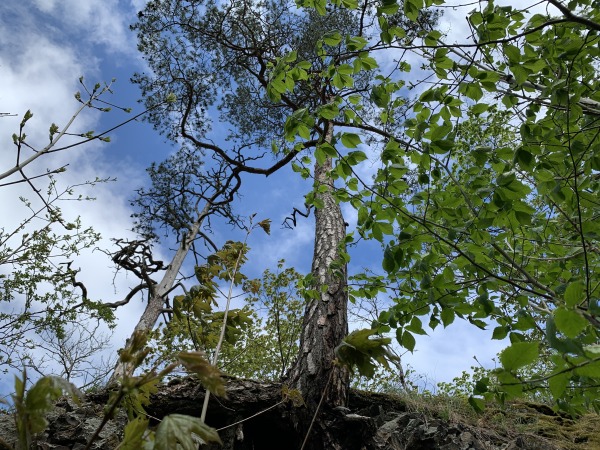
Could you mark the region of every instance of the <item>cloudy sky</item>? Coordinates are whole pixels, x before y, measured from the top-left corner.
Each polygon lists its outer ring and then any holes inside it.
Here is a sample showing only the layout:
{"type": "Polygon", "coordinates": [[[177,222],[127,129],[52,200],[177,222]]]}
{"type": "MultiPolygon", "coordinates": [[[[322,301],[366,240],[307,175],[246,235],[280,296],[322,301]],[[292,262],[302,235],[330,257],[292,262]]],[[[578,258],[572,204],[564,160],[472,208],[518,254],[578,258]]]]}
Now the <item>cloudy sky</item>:
{"type": "MultiPolygon", "coordinates": [[[[23,115],[29,108],[34,114],[27,127],[28,141],[38,149],[47,144],[48,128],[53,121],[63,127],[78,108],[74,93],[81,90],[79,76],[90,86],[117,78],[108,101],[140,112],[138,89],[128,82],[132,74],[145,68],[136,49],[135,35],[128,28],[145,2],[141,0],[3,0],[0,5],[0,111],[18,116],[0,118],[0,174],[15,164],[15,156],[11,135],[16,132],[23,115]]],[[[93,226],[104,238],[98,247],[111,248],[110,239],[131,237],[132,220],[129,202],[135,189],[147,182],[145,169],[151,162],[163,160],[173,149],[145,123],[134,122],[111,133],[111,144],[95,142],[44,158],[26,171],[30,176],[68,164],[68,170],[58,178],[61,187],[99,178],[116,178],[115,182],[98,185],[94,188],[82,187],[79,192],[97,198],[94,202],[70,202],[62,205],[65,216],[71,218],[81,215],[84,224],[93,226]]],[[[312,254],[312,219],[301,220],[295,230],[282,229],[279,225],[294,207],[300,207],[309,185],[290,172],[284,171],[266,179],[246,179],[237,211],[247,214],[256,213],[259,219],[270,218],[274,223],[271,237],[256,232],[248,241],[252,251],[247,273],[255,278],[282,258],[302,272],[309,271],[312,254]]],[[[438,381],[448,381],[475,363],[472,358],[475,354],[485,366],[493,366],[492,360],[503,344],[489,339],[491,332],[479,330],[468,324],[457,322],[446,330],[438,329],[429,336],[418,336],[416,352],[403,356],[403,363],[426,380],[430,389],[438,381]]],[[[113,301],[123,298],[129,287],[137,284],[137,280],[122,276],[114,277],[114,269],[106,255],[98,251],[90,251],[76,261],[74,267],[81,268],[80,278],[85,283],[92,298],[113,301]]],[[[18,199],[19,195],[32,196],[25,185],[0,188],[1,225],[6,229],[16,226],[26,213],[18,199]]],[[[116,110],[107,114],[85,110],[75,121],[73,132],[98,131],[109,128],[131,116],[116,110]]],[[[119,322],[113,337],[114,348],[119,348],[130,333],[144,306],[138,299],[118,312],[119,322]]],[[[465,11],[449,11],[441,26],[455,33],[466,33],[457,20],[465,17],[465,11]]],[[[353,267],[378,267],[380,263],[367,253],[354,256],[353,267]]],[[[217,241],[244,238],[241,232],[227,228],[216,230],[217,241]]],[[[166,261],[170,258],[168,247],[159,250],[166,261]]],[[[354,217],[348,210],[347,219],[352,229],[354,217]]]]}

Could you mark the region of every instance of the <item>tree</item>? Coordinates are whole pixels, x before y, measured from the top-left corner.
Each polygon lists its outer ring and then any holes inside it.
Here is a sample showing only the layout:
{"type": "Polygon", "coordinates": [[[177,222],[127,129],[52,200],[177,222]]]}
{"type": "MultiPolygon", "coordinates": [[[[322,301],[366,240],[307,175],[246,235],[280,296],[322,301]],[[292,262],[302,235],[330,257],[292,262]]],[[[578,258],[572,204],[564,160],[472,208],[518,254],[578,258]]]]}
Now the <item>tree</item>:
{"type": "MultiPolygon", "coordinates": [[[[211,155],[218,165],[233,174],[243,173],[268,175],[290,163],[305,177],[314,177],[314,191],[307,196],[307,203],[316,207],[315,245],[311,281],[307,286],[310,300],[307,306],[298,362],[290,373],[289,383],[302,391],[309,412],[314,413],[324,394],[329,405],[343,405],[347,402],[348,372],[342,365],[334,363],[336,350],[347,332],[346,237],[345,223],[340,210],[338,194],[331,177],[332,159],[355,147],[355,134],[334,132],[342,113],[358,119],[355,104],[370,95],[369,81],[378,64],[363,52],[374,23],[375,5],[365,1],[358,12],[340,8],[298,11],[287,1],[264,2],[248,0],[221,4],[210,1],[152,1],[139,15],[139,22],[133,27],[138,33],[141,48],[153,72],[135,77],[149,106],[174,92],[177,99],[168,113],[151,115],[150,120],[170,137],[182,139],[191,150],[211,155]],[[231,125],[226,144],[217,144],[207,137],[211,124],[207,111],[214,105],[218,107],[222,124],[231,125]],[[301,153],[309,148],[315,151],[314,175],[306,166],[314,161],[301,153]],[[265,161],[269,147],[277,160],[273,163],[265,161]],[[362,73],[353,78],[354,71],[362,73]]],[[[365,159],[364,153],[354,151],[347,156],[356,163],[365,159]]],[[[416,33],[419,27],[413,26],[408,33],[416,33]]],[[[365,109],[361,114],[369,115],[370,111],[365,109]]]]}
{"type": "MultiPolygon", "coordinates": [[[[144,362],[153,372],[158,367],[167,366],[183,352],[190,351],[203,352],[213,365],[231,375],[257,378],[269,380],[279,379],[285,374],[297,352],[297,341],[301,323],[303,306],[296,288],[301,276],[291,268],[274,274],[267,270],[261,280],[248,280],[242,271],[249,248],[246,243],[228,241],[223,248],[206,257],[206,263],[194,268],[195,276],[199,284],[187,289],[183,287],[185,294],[173,297],[173,306],[168,312],[170,317],[155,336],[151,351],[144,362]],[[233,299],[233,287],[242,285],[249,298],[248,305],[241,309],[230,309],[230,304],[233,299]],[[224,311],[215,311],[219,299],[226,299],[226,305],[224,311]],[[267,329],[262,328],[263,319],[258,313],[266,315],[267,329]],[[225,290],[219,285],[225,281],[228,285],[225,290]],[[251,310],[251,305],[258,305],[256,310],[251,310]]],[[[255,228],[262,228],[265,232],[270,233],[270,220],[264,220],[255,224],[251,221],[246,230],[246,238],[255,228]]],[[[283,268],[283,261],[279,262],[279,269],[283,268]]],[[[201,416],[204,421],[204,411],[201,416]]]]}
{"type": "Polygon", "coordinates": [[[280,380],[285,376],[298,353],[298,340],[301,330],[304,307],[304,299],[298,285],[302,276],[292,268],[284,268],[285,261],[279,260],[276,273],[266,269],[261,279],[249,280],[244,284],[244,289],[247,294],[246,302],[254,314],[253,323],[244,331],[242,336],[234,346],[224,347],[222,370],[232,375],[261,380],[280,380]]]}
{"type": "MultiPolygon", "coordinates": [[[[108,112],[108,104],[103,98],[111,87],[96,85],[89,91],[80,79],[88,97],[85,101],[79,92],[74,96],[81,106],[64,128],[52,123],[49,129],[49,144],[42,147],[31,144],[23,130],[33,114],[28,110],[21,121],[18,134],[12,135],[15,148],[15,165],[0,173],[0,180],[6,180],[0,187],[25,184],[34,192],[35,200],[20,199],[31,212],[14,228],[0,229],[0,267],[7,272],[0,275],[1,300],[10,306],[2,308],[0,316],[0,363],[23,370],[23,377],[15,377],[15,392],[11,396],[15,411],[16,449],[30,449],[37,435],[48,426],[47,414],[61,395],[68,394],[76,403],[80,394],[72,383],[78,377],[84,377],[84,384],[101,382],[106,374],[86,365],[90,357],[105,346],[102,336],[93,331],[78,329],[86,318],[97,323],[112,320],[112,311],[130,300],[136,290],[122,302],[104,303],[91,300],[84,284],[76,278],[78,270],[72,268],[73,260],[83,249],[93,246],[99,237],[91,228],[84,229],[79,218],[69,221],[63,217],[57,202],[67,199],[90,200],[74,194],[78,186],[71,186],[62,191],[58,189],[54,176],[64,171],[66,166],[47,170],[32,176],[27,174],[43,156],[82,145],[94,139],[108,141],[107,132],[73,133],[72,126],[78,115],[87,108],[108,112]],[[28,389],[27,368],[33,369],[41,377],[28,389]],[[50,179],[47,193],[37,187],[39,179],[50,179]],[[48,353],[40,358],[27,351],[34,348],[48,353]],[[65,379],[45,372],[61,372],[65,379]],[[66,135],[73,138],[70,143],[62,143],[66,135]],[[57,359],[46,366],[48,356],[57,359]]],[[[131,414],[138,414],[155,384],[179,365],[196,374],[205,386],[220,395],[224,389],[218,373],[197,353],[188,352],[177,355],[177,363],[172,363],[156,373],[151,372],[138,377],[122,377],[122,383],[109,397],[104,416],[84,447],[90,448],[118,407],[125,403],[131,414]]],[[[203,438],[206,442],[219,441],[217,433],[198,419],[180,415],[169,415],[156,430],[148,430],[148,421],[142,418],[134,419],[126,430],[123,448],[139,448],[144,438],[164,448],[179,443],[187,448],[193,444],[192,433],[203,438]],[[167,441],[174,430],[178,436],[172,444],[167,441]]],[[[138,333],[127,351],[120,352],[120,364],[139,366],[148,353],[145,336],[138,333]]],[[[144,112],[114,127],[110,131],[140,117],[144,112]]],[[[10,448],[0,438],[0,447],[10,448]]]]}
{"type": "MultiPolygon", "coordinates": [[[[79,106],[64,127],[53,123],[48,128],[48,144],[33,142],[26,132],[33,113],[27,110],[12,137],[14,147],[14,163],[0,169],[0,189],[9,190],[25,185],[32,195],[18,193],[25,212],[23,217],[15,217],[20,211],[6,216],[0,229],[0,301],[3,305],[0,314],[0,362],[5,370],[22,368],[21,364],[27,352],[44,335],[63,339],[69,324],[79,320],[94,319],[112,320],[111,308],[104,308],[101,303],[88,298],[86,288],[76,277],[78,270],[73,267],[80,252],[94,246],[100,236],[90,227],[85,226],[79,217],[65,218],[59,206],[62,201],[86,201],[91,199],[78,194],[79,188],[107,181],[98,179],[70,186],[60,186],[60,174],[67,170],[67,165],[57,166],[52,157],[56,153],[65,152],[95,140],[108,141],[108,131],[98,132],[77,130],[77,119],[84,110],[92,109],[107,112],[110,105],[126,112],[130,110],[109,104],[106,98],[111,91],[111,84],[97,84],[90,88],[80,78],[82,90],[74,95],[79,106]],[[42,161],[47,161],[46,169],[41,168],[42,161]],[[15,225],[9,223],[12,218],[18,221],[15,225]]],[[[144,114],[140,113],[111,128],[113,130],[144,114]]],[[[6,152],[12,159],[13,153],[6,152]]]]}
{"type": "Polygon", "coordinates": [[[103,387],[115,364],[115,356],[106,356],[107,351],[111,348],[110,337],[103,332],[101,328],[102,323],[99,319],[94,322],[76,322],[63,324],[64,331],[60,335],[52,330],[45,329],[40,333],[40,338],[36,340],[30,348],[20,350],[19,368],[35,373],[41,377],[50,374],[58,376],[82,390],[93,389],[103,387]]]}
{"type": "MultiPolygon", "coordinates": [[[[510,346],[500,354],[501,369],[496,372],[497,387],[481,379],[470,402],[478,408],[490,391],[502,400],[529,390],[548,389],[559,405],[573,413],[597,404],[598,358],[598,140],[597,43],[600,17],[593,1],[580,0],[565,6],[557,0],[546,1],[557,9],[555,18],[488,3],[468,16],[475,43],[446,44],[439,30],[399,22],[401,6],[408,20],[418,24],[433,1],[379,2],[308,0],[299,3],[317,12],[292,13],[287,2],[149,2],[136,28],[154,74],[136,77],[150,106],[171,99],[169,114],[152,114],[154,124],[185,144],[182,151],[165,163],[151,168],[153,187],[140,193],[140,229],[146,232],[142,240],[124,244],[114,261],[141,278],[137,291],[149,291],[148,309],[123,353],[117,374],[137,388],[130,373],[145,355],[139,336],[153,328],[161,314],[168,314],[168,295],[172,292],[186,256],[199,238],[212,245],[202,228],[214,213],[237,223],[230,206],[244,173],[268,175],[289,163],[316,182],[306,201],[316,209],[315,254],[311,276],[306,281],[308,302],[298,363],[291,372],[291,382],[302,389],[310,414],[316,414],[322,398],[330,405],[344,405],[347,384],[345,365],[372,372],[371,359],[385,360],[384,339],[371,337],[393,330],[404,348],[415,349],[414,334],[424,333],[423,316],[431,327],[450,325],[458,316],[482,328],[496,320],[494,338],[510,338],[510,346]],[[353,296],[391,295],[394,306],[381,313],[373,329],[351,333],[344,341],[348,255],[345,246],[363,239],[382,243],[382,274],[355,274],[353,296]],[[387,56],[411,51],[423,59],[427,79],[407,81],[420,92],[408,109],[405,95],[407,63],[387,56]],[[157,224],[176,234],[178,247],[171,265],[153,260],[151,248],[157,224]],[[208,138],[207,109],[216,104],[232,129],[225,144],[216,144],[208,138]],[[358,212],[358,238],[346,235],[339,202],[348,202],[358,212]],[[367,158],[363,144],[376,151],[380,165],[371,181],[354,168],[367,158]],[[549,373],[531,376],[525,369],[543,353],[548,355],[549,373]],[[341,19],[334,27],[310,28],[319,16],[341,19]],[[504,121],[517,125],[520,139],[512,139],[504,121]],[[275,154],[275,163],[262,158],[269,143],[275,154]],[[154,282],[153,275],[167,268],[161,282],[154,282]],[[301,152],[311,149],[315,161],[301,152]],[[387,62],[385,76],[377,68],[387,62]],[[305,166],[316,163],[313,173],[305,166]]],[[[331,436],[320,443],[336,447],[331,436]]]]}
{"type": "MultiPolygon", "coordinates": [[[[177,114],[175,122],[168,121],[169,116],[150,117],[171,135],[176,128],[196,152],[209,151],[232,173],[248,172],[268,175],[288,163],[303,149],[325,142],[327,125],[312,123],[310,127],[302,122],[308,103],[320,104],[329,100],[319,98],[325,91],[310,91],[307,85],[285,98],[275,89],[270,89],[268,67],[277,64],[276,71],[283,75],[283,69],[295,61],[296,57],[277,62],[280,50],[292,44],[292,37],[309,24],[306,19],[289,12],[288,2],[274,2],[264,11],[260,11],[261,4],[247,0],[220,7],[210,2],[189,2],[189,10],[178,3],[152,1],[142,14],[138,29],[142,48],[155,71],[154,77],[140,76],[137,80],[149,102],[169,92],[177,92],[179,101],[172,107],[177,114]],[[201,138],[207,128],[205,111],[210,101],[215,99],[217,87],[224,92],[220,109],[230,123],[238,127],[230,135],[233,149],[223,149],[201,138]],[[286,110],[295,113],[298,122],[290,125],[295,129],[302,127],[303,140],[294,142],[288,150],[283,130],[286,110]],[[266,144],[274,146],[281,160],[265,167],[254,165],[261,157],[260,148],[266,144]],[[190,44],[199,57],[190,62],[189,55],[172,38],[174,34],[190,44]],[[261,116],[267,121],[262,127],[250,126],[249,116],[258,121],[261,116]],[[216,67],[224,74],[220,79],[213,79],[216,67]],[[250,105],[259,110],[248,116],[250,105]],[[185,21],[173,19],[185,15],[185,21]]],[[[338,250],[346,234],[338,205],[326,191],[330,185],[325,179],[326,160],[320,162],[325,164],[317,183],[322,186],[319,201],[328,203],[318,216],[317,251],[314,266],[317,283],[330,282],[329,263],[338,260],[338,250]],[[333,235],[325,236],[325,221],[332,228],[333,235]]],[[[327,341],[311,341],[322,353],[326,344],[325,358],[315,358],[319,364],[310,366],[317,382],[301,386],[306,390],[315,389],[308,395],[313,406],[317,404],[333,366],[333,351],[347,331],[345,288],[345,273],[343,268],[332,292],[342,297],[330,301],[335,320],[323,324],[322,328],[332,327],[327,341]],[[324,373],[312,370],[321,364],[325,369],[324,373]]],[[[338,403],[345,403],[348,376],[343,375],[330,391],[338,403]]],[[[296,80],[308,80],[309,66],[297,67],[296,80]]],[[[326,311],[317,314],[324,320],[326,311]]],[[[305,51],[313,51],[314,47],[306,46],[305,51]]],[[[282,79],[279,89],[286,89],[282,79]]],[[[299,383],[299,374],[297,370],[295,377],[299,383]]],[[[319,292],[319,284],[314,291],[319,292]]]]}
{"type": "MultiPolygon", "coordinates": [[[[358,208],[360,235],[381,241],[384,251],[382,261],[384,275],[356,277],[364,285],[356,295],[373,295],[382,290],[393,294],[394,305],[379,318],[381,330],[395,329],[399,342],[411,351],[415,346],[414,333],[424,333],[421,317],[426,316],[431,327],[449,324],[459,316],[479,327],[487,326],[486,319],[495,321],[494,339],[510,338],[510,346],[499,355],[502,366],[496,373],[499,385],[495,392],[501,400],[531,390],[548,389],[560,407],[574,413],[597,405],[598,354],[597,285],[599,264],[597,246],[599,170],[597,119],[599,110],[597,45],[600,18],[594,1],[564,2],[548,0],[549,13],[539,14],[489,2],[472,11],[467,18],[474,42],[448,43],[437,29],[423,35],[423,46],[405,40],[405,31],[394,24],[393,17],[400,5],[385,1],[379,11],[381,45],[364,49],[372,54],[397,50],[410,51],[423,58],[431,85],[420,93],[404,131],[385,128],[403,83],[399,72],[371,89],[382,123],[354,124],[349,119],[338,124],[364,129],[356,144],[367,142],[367,132],[386,141],[374,184],[350,171],[339,173],[351,193],[358,183],[361,197],[350,202],[358,208]],[[504,124],[514,123],[519,137],[512,142],[491,139],[487,123],[494,125],[494,103],[506,111],[504,124]],[[546,375],[528,377],[521,370],[545,353],[552,367],[546,375]],[[469,116],[485,128],[477,134],[465,132],[463,121],[469,116]],[[417,178],[409,176],[416,167],[417,178]]],[[[444,2],[412,0],[403,4],[406,16],[415,21],[423,7],[444,2]]],[[[477,408],[483,404],[479,395],[488,395],[486,382],[479,383],[471,400],[477,408]]],[[[303,2],[323,7],[327,1],[303,2]]]]}
{"type": "MultiPolygon", "coordinates": [[[[149,189],[140,191],[137,204],[141,211],[137,215],[139,222],[139,228],[143,234],[141,240],[122,243],[122,249],[114,255],[113,260],[122,268],[132,272],[140,279],[140,284],[124,300],[129,301],[133,295],[144,290],[148,292],[148,301],[145,309],[125,347],[130,348],[135,334],[151,332],[165,308],[169,293],[178,285],[178,275],[190,250],[195,248],[196,241],[201,238],[214,245],[202,231],[202,227],[209,216],[220,214],[235,221],[229,210],[229,205],[241,182],[238,172],[227,174],[225,168],[218,167],[205,171],[198,159],[198,154],[189,153],[184,147],[180,152],[159,165],[149,169],[153,183],[149,189]],[[177,249],[169,264],[154,260],[152,253],[152,241],[155,237],[155,224],[166,227],[178,235],[177,249]],[[164,271],[160,283],[153,280],[152,275],[164,271]]],[[[114,382],[124,375],[130,374],[134,367],[125,361],[119,361],[110,380],[114,382]]]]}

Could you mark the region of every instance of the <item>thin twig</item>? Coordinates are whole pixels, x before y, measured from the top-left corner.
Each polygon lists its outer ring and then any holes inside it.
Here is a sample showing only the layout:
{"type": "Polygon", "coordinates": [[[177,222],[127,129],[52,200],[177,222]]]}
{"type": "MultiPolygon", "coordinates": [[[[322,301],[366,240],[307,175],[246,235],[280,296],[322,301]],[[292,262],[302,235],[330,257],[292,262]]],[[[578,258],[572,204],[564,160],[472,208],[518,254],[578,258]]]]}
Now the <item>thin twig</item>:
{"type": "MultiPolygon", "coordinates": [[[[219,339],[215,351],[212,364],[216,367],[217,365],[219,353],[224,340],[227,323],[228,314],[233,293],[233,288],[235,284],[235,277],[238,271],[240,263],[244,251],[243,246],[240,250],[231,275],[231,280],[227,297],[226,307],[224,312],[223,323],[219,339]]],[[[207,387],[200,419],[204,423],[206,415],[210,396],[210,391],[207,387]]],[[[250,224],[243,244],[245,245],[252,228],[252,224],[250,224]]]]}
{"type": "Polygon", "coordinates": [[[279,402],[263,410],[258,412],[251,416],[221,428],[220,428],[215,431],[221,431],[225,429],[230,428],[234,426],[249,420],[266,412],[286,402],[287,400],[288,399],[284,399],[279,402]]]}

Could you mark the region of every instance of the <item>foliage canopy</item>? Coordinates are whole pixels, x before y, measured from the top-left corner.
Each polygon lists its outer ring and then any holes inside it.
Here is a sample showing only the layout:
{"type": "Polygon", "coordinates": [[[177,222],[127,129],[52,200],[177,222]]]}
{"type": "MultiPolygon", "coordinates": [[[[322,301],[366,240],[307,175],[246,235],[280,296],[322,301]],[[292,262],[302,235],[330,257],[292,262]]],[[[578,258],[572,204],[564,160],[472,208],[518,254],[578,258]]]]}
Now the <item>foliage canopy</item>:
{"type": "MultiPolygon", "coordinates": [[[[547,10],[480,3],[468,14],[469,40],[455,43],[431,25],[437,15],[426,8],[452,6],[443,0],[368,1],[344,0],[297,0],[295,10],[287,0],[234,2],[153,0],[148,4],[135,28],[153,73],[136,75],[156,127],[185,142],[180,154],[150,169],[155,189],[141,193],[140,231],[155,239],[154,213],[160,212],[159,222],[177,234],[184,259],[208,214],[220,214],[237,224],[229,206],[241,184],[240,172],[268,175],[288,164],[305,177],[312,177],[308,164],[327,165],[331,184],[316,185],[305,201],[319,210],[325,206],[319,195],[331,188],[336,201],[356,209],[357,229],[346,237],[344,245],[359,245],[364,238],[381,243],[381,272],[353,274],[351,298],[389,296],[391,306],[368,329],[351,334],[337,350],[339,363],[358,366],[359,373],[373,374],[372,358],[384,363],[390,358],[383,348],[390,338],[375,336],[392,332],[403,347],[414,351],[418,334],[461,318],[480,328],[494,326],[493,339],[507,339],[507,348],[499,355],[500,367],[477,383],[470,403],[480,409],[484,398],[506,399],[530,392],[548,392],[559,407],[575,415],[589,408],[600,410],[600,249],[600,132],[599,51],[600,9],[594,0],[544,0],[547,10]],[[216,104],[222,121],[230,126],[226,149],[206,138],[211,126],[207,110],[216,104]],[[204,171],[202,153],[211,155],[214,164],[204,171]],[[199,194],[208,203],[203,209],[193,198],[199,194]],[[376,161],[374,169],[364,170],[364,161],[376,161]],[[275,154],[276,163],[265,163],[268,152],[275,154]],[[167,113],[153,107],[167,103],[167,113]]],[[[202,330],[214,294],[213,277],[223,276],[234,285],[245,281],[237,269],[246,244],[229,243],[220,255],[195,271],[201,286],[174,300],[174,320],[202,330]]],[[[157,446],[177,428],[219,439],[195,420],[174,416],[156,431],[157,446]]],[[[198,353],[179,358],[218,391],[218,375],[198,353]]],[[[148,353],[138,334],[120,358],[138,366],[148,353]]],[[[221,329],[233,339],[248,319],[240,310],[221,329]]],[[[155,381],[154,373],[143,378],[124,377],[133,391],[155,381]]],[[[43,256],[47,236],[42,233],[26,242],[43,256]]],[[[340,261],[332,261],[327,269],[334,272],[349,262],[349,254],[340,250],[340,261]]],[[[69,271],[60,273],[58,293],[72,281],[69,271]]],[[[133,421],[128,436],[137,443],[142,428],[133,421]]],[[[65,387],[45,378],[53,397],[65,387]]],[[[89,246],[95,237],[92,232],[78,245],[89,246]]],[[[154,286],[147,273],[141,274],[148,290],[154,286]]],[[[22,133],[13,139],[18,147],[26,138],[22,133]]],[[[47,276],[53,270],[33,265],[47,276]]],[[[23,387],[17,397],[27,404],[23,387]]],[[[50,141],[59,129],[50,127],[50,141]]],[[[19,286],[29,290],[26,278],[19,286]]]]}
{"type": "MultiPolygon", "coordinates": [[[[138,78],[148,101],[175,90],[180,96],[178,129],[195,147],[211,151],[236,168],[263,174],[289,163],[305,177],[310,177],[308,163],[335,160],[329,175],[336,182],[335,199],[357,209],[357,231],[346,239],[348,245],[368,238],[382,243],[382,273],[353,274],[353,297],[389,296],[393,304],[373,325],[378,332],[394,332],[399,343],[412,352],[416,335],[425,333],[424,326],[448,326],[459,317],[481,328],[495,322],[494,339],[509,339],[510,345],[500,356],[496,394],[501,400],[531,390],[550,390],[558,405],[573,412],[597,405],[598,349],[598,211],[600,159],[597,126],[600,109],[597,75],[599,18],[595,2],[546,0],[547,10],[481,3],[466,18],[471,33],[467,41],[455,42],[425,22],[429,6],[450,7],[442,0],[381,1],[300,0],[295,3],[309,11],[290,9],[287,2],[249,2],[221,7],[212,2],[189,2],[190,8],[177,9],[175,2],[153,2],[136,28],[156,76],[138,78]],[[233,126],[229,153],[197,138],[207,131],[206,109],[218,98],[218,88],[227,93],[219,99],[222,119],[233,126]],[[308,45],[288,37],[320,16],[329,27],[308,45]],[[283,157],[269,169],[250,167],[266,144],[283,157]],[[253,128],[246,122],[249,101],[255,104],[269,123],[253,128]],[[543,356],[550,362],[549,370],[536,376],[525,376],[523,370],[543,356]],[[361,162],[373,159],[380,164],[365,177],[361,162]],[[193,13],[180,28],[173,27],[173,18],[193,13]],[[302,96],[312,86],[320,86],[320,98],[302,96]],[[332,142],[322,140],[329,125],[336,127],[332,142]],[[151,34],[166,27],[176,34],[151,34]],[[256,11],[268,12],[260,21],[256,11]]],[[[307,195],[307,203],[323,207],[316,192],[307,195]]],[[[173,123],[155,117],[157,124],[173,130],[173,123]]]]}

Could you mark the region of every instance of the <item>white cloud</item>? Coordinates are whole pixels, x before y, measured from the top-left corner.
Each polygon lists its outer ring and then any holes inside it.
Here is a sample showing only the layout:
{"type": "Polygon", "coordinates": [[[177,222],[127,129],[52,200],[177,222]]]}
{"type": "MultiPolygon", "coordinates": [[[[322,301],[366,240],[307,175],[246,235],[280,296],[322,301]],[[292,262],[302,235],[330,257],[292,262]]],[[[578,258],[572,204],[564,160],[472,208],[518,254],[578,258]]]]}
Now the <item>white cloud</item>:
{"type": "MultiPolygon", "coordinates": [[[[132,14],[124,14],[119,1],[50,1],[36,0],[37,11],[30,11],[30,6],[11,2],[0,5],[0,15],[11,20],[3,20],[0,27],[3,44],[0,48],[0,77],[3,81],[3,88],[0,92],[0,112],[14,113],[18,116],[0,118],[0,174],[15,165],[16,151],[11,135],[19,132],[19,124],[26,110],[31,110],[34,115],[25,128],[28,143],[38,150],[48,144],[48,130],[51,123],[55,123],[62,129],[80,105],[74,98],[74,93],[82,89],[77,80],[82,74],[91,79],[100,77],[102,51],[126,60],[135,50],[134,36],[126,30],[132,14]]],[[[101,176],[116,176],[126,182],[101,184],[92,189],[86,185],[75,192],[98,198],[95,202],[61,202],[60,206],[67,221],[81,215],[84,226],[91,226],[104,237],[98,248],[111,248],[110,238],[133,236],[127,230],[132,227],[128,199],[132,192],[130,186],[138,183],[144,175],[143,168],[116,165],[106,160],[105,151],[109,145],[96,141],[58,153],[44,156],[25,169],[26,175],[31,176],[69,164],[68,171],[56,176],[59,189],[101,176]]],[[[88,249],[74,260],[73,269],[82,268],[77,278],[86,285],[90,298],[109,302],[122,299],[130,287],[138,284],[139,280],[121,275],[114,277],[114,268],[108,256],[94,249],[88,249]]],[[[1,226],[7,231],[15,228],[29,213],[17,197],[25,196],[41,207],[34,193],[26,183],[0,188],[1,226]]],[[[77,119],[71,131],[79,133],[99,128],[100,113],[87,109],[77,119]]],[[[113,340],[116,346],[121,346],[136,322],[124,319],[120,322],[113,340]]],[[[120,317],[139,317],[144,304],[137,298],[119,312],[120,317]]],[[[44,192],[48,181],[42,177],[34,184],[44,192]]],[[[18,174],[0,182],[15,181],[21,178],[18,174]]],[[[25,149],[21,159],[34,153],[25,149]]],[[[74,140],[66,137],[61,145],[74,140]]]]}
{"type": "MultiPolygon", "coordinates": [[[[286,267],[294,267],[301,273],[303,269],[310,270],[310,262],[312,259],[314,235],[314,219],[312,215],[307,218],[298,217],[297,226],[290,230],[286,228],[282,229],[276,223],[272,225],[272,232],[270,236],[261,236],[253,242],[252,238],[249,243],[251,249],[250,258],[259,264],[253,268],[257,269],[261,272],[267,268],[276,266],[279,260],[285,259],[286,263],[286,267]],[[308,262],[308,267],[303,266],[308,262]]],[[[256,230],[257,234],[263,232],[260,230],[256,230]]]]}
{"type": "Polygon", "coordinates": [[[131,3],[133,7],[136,12],[143,10],[146,5],[149,1],[150,0],[131,0],[131,3]]]}
{"type": "Polygon", "coordinates": [[[70,33],[74,34],[92,44],[98,44],[106,46],[109,51],[124,54],[136,54],[134,39],[128,29],[130,19],[135,18],[129,8],[125,9],[124,2],[117,0],[88,0],[84,1],[78,0],[33,0],[40,12],[49,15],[64,30],[68,29],[70,33]]]}
{"type": "MultiPolygon", "coordinates": [[[[499,352],[508,345],[507,340],[500,341],[491,339],[495,323],[490,321],[486,330],[482,330],[464,320],[458,318],[446,328],[441,325],[432,330],[426,325],[428,317],[421,317],[427,335],[414,335],[416,342],[415,348],[413,353],[399,346],[394,335],[395,330],[388,336],[392,338],[392,346],[397,354],[402,355],[401,362],[404,369],[410,368],[412,372],[411,381],[415,383],[421,388],[434,391],[438,382],[450,382],[456,377],[460,377],[463,371],[471,372],[470,367],[481,364],[487,369],[492,369],[496,367],[493,360],[499,352]]],[[[369,328],[372,320],[376,320],[378,312],[389,309],[389,303],[381,296],[376,300],[357,300],[356,305],[350,305],[349,324],[350,330],[369,328]]]]}
{"type": "MultiPolygon", "coordinates": [[[[450,382],[453,378],[458,377],[465,371],[470,371],[470,366],[477,366],[480,362],[486,369],[492,369],[496,366],[493,360],[499,352],[507,346],[506,341],[491,340],[493,325],[487,330],[482,330],[467,322],[459,319],[447,328],[439,326],[433,331],[428,331],[428,336],[416,336],[416,348],[414,354],[406,353],[403,358],[403,362],[411,366],[417,374],[423,375],[435,386],[439,382],[450,382]]],[[[427,386],[430,390],[432,386],[427,386]]]]}

